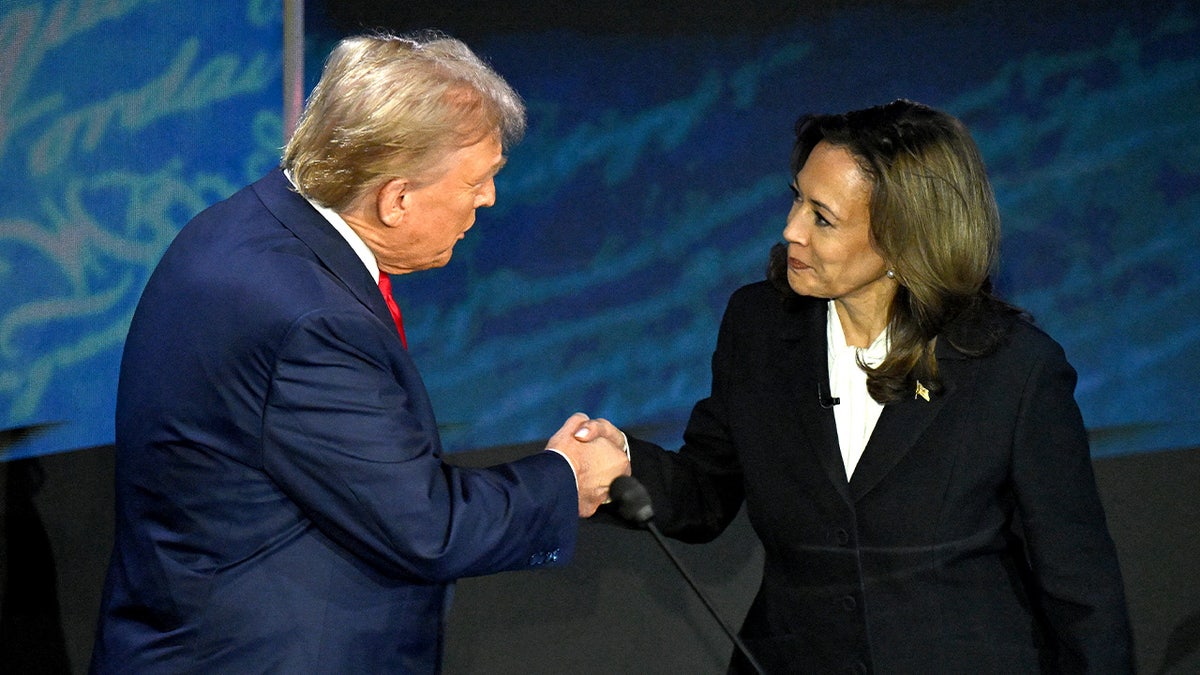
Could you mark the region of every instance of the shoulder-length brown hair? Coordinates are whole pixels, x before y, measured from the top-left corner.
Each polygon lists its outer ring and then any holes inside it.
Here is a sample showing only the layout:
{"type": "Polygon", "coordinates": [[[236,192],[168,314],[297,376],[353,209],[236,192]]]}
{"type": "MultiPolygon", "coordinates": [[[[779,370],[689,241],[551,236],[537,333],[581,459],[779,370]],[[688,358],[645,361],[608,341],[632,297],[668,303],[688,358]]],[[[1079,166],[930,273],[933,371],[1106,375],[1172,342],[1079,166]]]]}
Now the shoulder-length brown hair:
{"type": "MultiPolygon", "coordinates": [[[[964,353],[977,355],[991,350],[1003,335],[1003,323],[995,320],[1014,311],[992,295],[989,280],[998,254],[1000,229],[998,210],[979,150],[963,124],[951,115],[911,101],[900,100],[884,105],[837,115],[809,115],[798,120],[791,162],[792,175],[797,175],[815,146],[822,141],[849,151],[872,186],[869,205],[871,237],[900,285],[889,309],[890,350],[882,364],[868,369],[868,390],[874,399],[884,404],[912,395],[917,381],[934,392],[942,389],[934,349],[939,336],[964,353]]],[[[788,292],[781,244],[772,254],[768,277],[788,292]]]]}

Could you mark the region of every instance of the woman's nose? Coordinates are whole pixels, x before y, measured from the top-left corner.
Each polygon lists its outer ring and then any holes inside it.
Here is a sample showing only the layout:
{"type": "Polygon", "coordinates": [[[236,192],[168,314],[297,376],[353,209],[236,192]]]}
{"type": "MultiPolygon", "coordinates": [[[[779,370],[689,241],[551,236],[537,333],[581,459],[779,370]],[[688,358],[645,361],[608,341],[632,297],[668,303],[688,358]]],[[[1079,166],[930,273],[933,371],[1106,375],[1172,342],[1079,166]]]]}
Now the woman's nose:
{"type": "Polygon", "coordinates": [[[806,245],[808,237],[807,229],[803,223],[803,207],[797,205],[792,207],[788,214],[783,232],[783,237],[785,241],[802,245],[806,245]]]}

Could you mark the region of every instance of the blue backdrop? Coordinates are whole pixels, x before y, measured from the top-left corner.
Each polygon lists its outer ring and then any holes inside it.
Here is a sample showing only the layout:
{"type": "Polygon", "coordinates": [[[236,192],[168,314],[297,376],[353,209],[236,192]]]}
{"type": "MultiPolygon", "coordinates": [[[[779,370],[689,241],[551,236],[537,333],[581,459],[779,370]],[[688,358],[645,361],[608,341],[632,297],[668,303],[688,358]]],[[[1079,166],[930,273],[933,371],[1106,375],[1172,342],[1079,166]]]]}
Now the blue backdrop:
{"type": "MultiPolygon", "coordinates": [[[[541,26],[464,35],[527,99],[531,129],[497,180],[499,203],[480,217],[447,268],[395,279],[412,351],[426,378],[448,449],[453,451],[544,439],[575,409],[601,416],[674,448],[692,404],[707,393],[709,360],[725,299],[737,286],[762,278],[767,249],[779,238],[790,199],[787,164],[793,121],[803,112],[837,112],[906,97],[949,110],[970,126],[989,165],[1005,225],[998,287],[1062,343],[1081,376],[1077,395],[1098,456],[1196,445],[1200,440],[1200,413],[1194,398],[1200,370],[1200,15],[1196,2],[1065,4],[1026,2],[864,3],[768,25],[661,32],[541,26]]],[[[96,3],[3,1],[0,19],[0,281],[0,428],[55,422],[53,429],[13,447],[10,456],[28,456],[110,443],[120,348],[140,289],[173,234],[198,210],[260,176],[277,161],[281,142],[281,13],[278,0],[207,3],[203,9],[154,0],[96,3]]],[[[340,28],[310,16],[309,85],[340,28]]]]}

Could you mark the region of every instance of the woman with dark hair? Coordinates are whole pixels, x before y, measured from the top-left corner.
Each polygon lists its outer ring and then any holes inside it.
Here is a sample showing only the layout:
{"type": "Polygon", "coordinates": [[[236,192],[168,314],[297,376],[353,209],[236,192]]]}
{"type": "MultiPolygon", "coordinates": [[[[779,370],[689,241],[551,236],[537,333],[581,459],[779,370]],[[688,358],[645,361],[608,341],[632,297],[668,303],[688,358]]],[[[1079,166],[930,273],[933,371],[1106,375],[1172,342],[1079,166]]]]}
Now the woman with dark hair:
{"type": "MultiPolygon", "coordinates": [[[[1019,311],[992,295],[989,279],[998,251],[999,216],[978,149],[961,122],[942,112],[904,100],[869,109],[800,119],[792,159],[794,200],[765,281],[742,288],[730,299],[717,339],[711,396],[696,404],[678,453],[629,437],[633,473],[649,490],[661,530],[688,543],[708,541],[720,534],[744,504],[766,554],[761,587],[740,631],[742,640],[768,673],[1129,672],[1132,654],[1121,576],[1092,472],[1086,432],[1073,395],[1076,377],[1060,346],[1019,311]]],[[[584,434],[620,441],[621,433],[605,420],[591,420],[584,434]]],[[[736,656],[731,670],[749,666],[736,656]]]]}

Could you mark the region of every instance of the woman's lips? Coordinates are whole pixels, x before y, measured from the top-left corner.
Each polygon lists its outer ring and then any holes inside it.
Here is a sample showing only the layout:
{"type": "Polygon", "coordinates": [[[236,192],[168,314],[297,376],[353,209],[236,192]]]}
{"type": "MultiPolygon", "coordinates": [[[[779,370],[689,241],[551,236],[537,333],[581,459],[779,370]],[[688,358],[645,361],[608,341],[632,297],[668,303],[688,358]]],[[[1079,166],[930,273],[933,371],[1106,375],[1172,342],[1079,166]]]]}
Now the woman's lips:
{"type": "Polygon", "coordinates": [[[811,268],[810,266],[793,257],[789,257],[787,260],[789,268],[796,271],[803,271],[811,268]]]}

